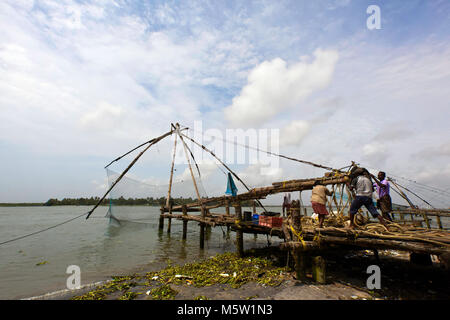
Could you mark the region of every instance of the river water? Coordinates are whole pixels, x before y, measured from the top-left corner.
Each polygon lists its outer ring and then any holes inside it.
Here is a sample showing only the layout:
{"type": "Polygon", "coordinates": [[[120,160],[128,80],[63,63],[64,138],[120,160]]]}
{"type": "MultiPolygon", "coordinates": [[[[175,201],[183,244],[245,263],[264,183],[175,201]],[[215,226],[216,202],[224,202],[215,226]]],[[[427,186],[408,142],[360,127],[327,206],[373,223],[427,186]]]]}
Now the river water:
{"type": "MultiPolygon", "coordinates": [[[[170,236],[167,232],[167,219],[162,233],[158,230],[159,216],[159,207],[140,206],[116,207],[121,213],[125,212],[140,222],[122,222],[118,225],[105,218],[107,207],[99,207],[88,220],[83,217],[39,234],[0,246],[0,299],[20,299],[65,289],[67,279],[71,274],[66,273],[68,266],[73,265],[79,266],[81,271],[81,285],[105,280],[114,275],[127,274],[144,270],[156,270],[166,266],[169,259],[173,263],[182,263],[209,257],[218,253],[236,250],[234,231],[226,238],[226,228],[216,227],[207,232],[204,251],[199,249],[199,228],[197,223],[189,222],[186,242],[182,240],[182,222],[176,219],[172,220],[172,228],[170,236]]],[[[0,207],[0,242],[50,227],[88,211],[92,207],[82,206],[53,206],[51,207],[0,207]]],[[[256,240],[253,235],[245,235],[244,248],[268,246],[268,238],[260,234],[256,240]]],[[[275,237],[269,240],[274,244],[281,241],[275,237]]]]}
{"type": "MultiPolygon", "coordinates": [[[[228,251],[235,251],[235,233],[231,232],[227,238],[226,228],[216,227],[206,232],[205,246],[204,250],[199,250],[199,228],[197,223],[189,222],[186,242],[182,240],[182,222],[173,218],[171,234],[167,234],[167,219],[163,231],[158,230],[159,216],[159,207],[141,206],[115,206],[112,213],[120,218],[127,217],[139,222],[122,222],[118,224],[105,217],[108,207],[99,207],[88,221],[81,217],[68,223],[36,235],[5,244],[0,246],[0,299],[20,299],[66,289],[66,281],[71,274],[66,273],[68,266],[75,265],[81,268],[81,285],[109,279],[112,275],[128,274],[145,270],[157,270],[166,266],[168,262],[179,264],[204,258],[228,251]]],[[[86,206],[54,206],[50,207],[0,207],[0,242],[1,242],[53,226],[88,211],[92,207],[86,206]]],[[[282,241],[276,237],[268,238],[260,234],[257,238],[249,234],[244,234],[244,249],[267,246],[269,239],[274,246],[282,241]]],[[[281,212],[281,208],[272,208],[271,211],[281,212]]],[[[449,225],[448,218],[444,223],[447,229],[449,225]]],[[[242,210],[251,211],[250,207],[242,210]]],[[[309,216],[312,208],[308,208],[309,216]]]]}

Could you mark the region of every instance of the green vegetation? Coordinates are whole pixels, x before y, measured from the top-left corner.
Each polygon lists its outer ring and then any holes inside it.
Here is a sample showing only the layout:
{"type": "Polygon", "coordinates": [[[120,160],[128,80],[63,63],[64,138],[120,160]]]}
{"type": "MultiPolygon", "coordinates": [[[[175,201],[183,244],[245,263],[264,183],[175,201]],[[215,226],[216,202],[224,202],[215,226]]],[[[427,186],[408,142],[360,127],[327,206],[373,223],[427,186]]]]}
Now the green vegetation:
{"type": "MultiPolygon", "coordinates": [[[[233,288],[238,288],[247,283],[254,282],[261,284],[263,286],[277,286],[289,277],[289,272],[286,267],[279,267],[275,266],[273,261],[266,257],[261,257],[249,256],[240,258],[236,253],[225,253],[197,262],[178,266],[169,264],[166,268],[156,272],[151,272],[139,276],[135,275],[129,276],[114,277],[113,280],[83,295],[71,298],[75,300],[102,300],[108,298],[112,298],[108,295],[121,291],[121,295],[116,298],[122,300],[135,298],[142,293],[129,291],[132,287],[140,287],[139,291],[146,291],[148,296],[152,299],[161,300],[165,300],[174,299],[178,293],[171,285],[200,287],[209,286],[220,284],[228,285],[233,288]]],[[[198,296],[193,299],[200,300],[208,299],[207,296],[198,296]]],[[[248,297],[249,300],[257,296],[248,297]]]]}
{"type": "Polygon", "coordinates": [[[45,204],[43,203],[0,203],[0,207],[29,207],[38,206],[42,206],[45,204]]]}

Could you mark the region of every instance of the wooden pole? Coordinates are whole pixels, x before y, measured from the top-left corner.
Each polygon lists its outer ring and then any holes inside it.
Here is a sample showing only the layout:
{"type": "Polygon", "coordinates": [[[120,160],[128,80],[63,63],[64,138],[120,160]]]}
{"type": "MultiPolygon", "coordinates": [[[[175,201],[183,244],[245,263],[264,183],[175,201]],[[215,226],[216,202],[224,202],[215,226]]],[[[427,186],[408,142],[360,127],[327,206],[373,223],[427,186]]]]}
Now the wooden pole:
{"type": "MultiPolygon", "coordinates": [[[[188,153],[187,146],[180,132],[179,128],[179,124],[177,122],[176,126],[177,132],[183,145],[190,172],[191,176],[194,186],[197,197],[201,204],[201,214],[202,220],[205,218],[206,214],[204,206],[202,202],[202,199],[199,193],[196,181],[193,172],[191,164],[188,153]]],[[[202,222],[200,222],[200,249],[204,249],[205,231],[205,224],[202,222]]]]}
{"type": "Polygon", "coordinates": [[[172,183],[173,179],[174,165],[176,154],[177,139],[177,135],[175,135],[174,145],[173,150],[173,156],[172,160],[170,176],[169,183],[168,193],[166,203],[167,208],[169,205],[171,194],[172,183]]]}
{"type": "Polygon", "coordinates": [[[160,211],[159,228],[159,230],[163,230],[164,222],[164,215],[163,217],[165,209],[164,208],[164,204],[161,204],[160,211]]]}
{"type": "MultiPolygon", "coordinates": [[[[224,166],[237,180],[241,182],[243,186],[248,190],[246,191],[250,191],[249,187],[242,181],[236,173],[232,170],[219,158],[210,150],[204,146],[196,142],[196,141],[189,137],[183,134],[179,133],[181,139],[181,135],[182,135],[193,142],[195,144],[200,147],[204,150],[208,152],[224,166]]],[[[261,206],[266,213],[267,211],[260,201],[257,199],[254,200],[261,206]]]]}
{"type": "MultiPolygon", "coordinates": [[[[394,181],[390,179],[389,181],[391,181],[394,186],[403,198],[407,201],[411,208],[415,209],[416,207],[414,205],[407,196],[403,192],[394,181]]],[[[404,218],[402,217],[401,217],[402,219],[404,218]]]]}
{"type": "MultiPolygon", "coordinates": [[[[183,219],[183,228],[182,239],[185,240],[187,239],[187,225],[188,221],[187,219],[183,219]]],[[[187,216],[187,209],[186,205],[183,205],[182,209],[183,213],[183,216],[187,216]]]]}
{"type": "Polygon", "coordinates": [[[295,248],[293,249],[292,250],[292,254],[294,259],[295,267],[295,271],[297,280],[303,281],[306,280],[306,262],[305,255],[302,249],[300,248],[295,248]]]}
{"type": "MultiPolygon", "coordinates": [[[[121,174],[110,187],[104,195],[90,211],[86,217],[86,221],[88,219],[93,212],[102,202],[109,193],[115,186],[131,168],[137,161],[150,147],[173,133],[173,131],[172,130],[157,138],[153,139],[153,143],[152,141],[144,150],[140,152],[124,171],[121,174]]],[[[179,132],[178,130],[178,134],[180,134],[179,132]]]]}
{"type": "Polygon", "coordinates": [[[324,284],[326,283],[326,264],[324,259],[320,256],[317,256],[312,259],[312,274],[313,278],[317,283],[324,284]]]}
{"type": "MultiPolygon", "coordinates": [[[[167,233],[169,233],[170,235],[171,230],[172,218],[170,217],[168,218],[168,222],[167,233]]],[[[169,204],[169,214],[172,215],[172,205],[174,204],[170,203],[169,204]]]]}
{"type": "Polygon", "coordinates": [[[244,253],[243,238],[243,232],[240,228],[239,224],[242,220],[242,210],[240,204],[236,204],[234,208],[235,208],[236,221],[238,225],[238,230],[236,231],[236,235],[237,251],[239,256],[242,257],[243,257],[244,253]]]}
{"type": "Polygon", "coordinates": [[[186,144],[182,137],[180,132],[179,129],[179,125],[177,122],[176,126],[178,135],[180,138],[184,147],[185,154],[188,164],[188,168],[189,166],[191,176],[194,186],[197,197],[199,201],[201,201],[201,197],[199,193],[197,185],[193,172],[190,160],[188,153],[186,144]]]}

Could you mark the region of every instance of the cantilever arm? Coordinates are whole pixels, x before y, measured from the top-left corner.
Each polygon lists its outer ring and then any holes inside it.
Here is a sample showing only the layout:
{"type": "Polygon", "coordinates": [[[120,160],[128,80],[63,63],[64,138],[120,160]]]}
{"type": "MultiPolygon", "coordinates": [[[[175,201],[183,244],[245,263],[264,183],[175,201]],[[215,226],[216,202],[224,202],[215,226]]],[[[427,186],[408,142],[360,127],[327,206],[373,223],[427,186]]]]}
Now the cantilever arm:
{"type": "Polygon", "coordinates": [[[145,149],[138,154],[138,155],[122,173],[117,179],[111,186],[103,196],[91,210],[89,211],[87,217],[86,215],[86,220],[88,219],[95,209],[99,206],[109,193],[114,187],[137,161],[150,147],[160,141],[174,132],[175,131],[171,130],[163,135],[149,141],[152,141],[145,149]]]}

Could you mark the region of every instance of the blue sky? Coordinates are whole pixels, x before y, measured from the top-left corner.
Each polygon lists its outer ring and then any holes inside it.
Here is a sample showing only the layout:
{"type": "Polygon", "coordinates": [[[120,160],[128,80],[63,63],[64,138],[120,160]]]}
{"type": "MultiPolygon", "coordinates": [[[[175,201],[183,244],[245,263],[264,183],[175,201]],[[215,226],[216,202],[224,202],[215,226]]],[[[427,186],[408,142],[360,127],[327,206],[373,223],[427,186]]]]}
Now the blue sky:
{"type": "MultiPolygon", "coordinates": [[[[71,197],[101,195],[105,187],[104,165],[117,156],[142,142],[167,131],[172,121],[192,126],[195,120],[203,120],[203,129],[252,128],[279,128],[281,133],[281,153],[337,167],[345,165],[354,160],[372,168],[380,169],[444,189],[449,188],[450,170],[450,141],[448,128],[450,92],[450,3],[446,1],[155,1],[56,1],[6,1],[0,4],[0,107],[1,116],[0,140],[3,175],[0,181],[0,202],[44,201],[51,197],[71,197]],[[366,8],[374,3],[381,9],[381,30],[368,30],[366,8]]],[[[255,177],[252,165],[236,168],[256,186],[281,178],[318,175],[323,172],[282,163],[284,167],[273,176],[255,177]]],[[[162,169],[170,157],[170,142],[144,162],[162,169]]],[[[164,180],[163,169],[147,175],[164,180]]]]}

